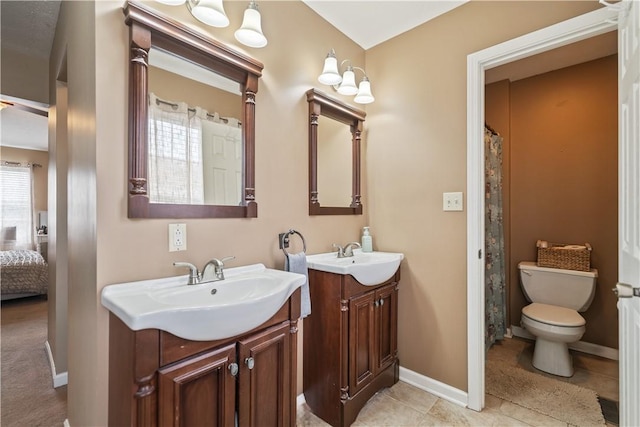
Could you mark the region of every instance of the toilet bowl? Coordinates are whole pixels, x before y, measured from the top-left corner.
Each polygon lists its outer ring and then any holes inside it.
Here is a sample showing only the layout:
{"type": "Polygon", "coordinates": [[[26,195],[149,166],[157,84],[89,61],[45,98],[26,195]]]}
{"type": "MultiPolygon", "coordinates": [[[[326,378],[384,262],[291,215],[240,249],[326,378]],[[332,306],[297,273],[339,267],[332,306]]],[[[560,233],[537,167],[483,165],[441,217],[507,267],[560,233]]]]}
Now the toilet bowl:
{"type": "Polygon", "coordinates": [[[536,341],[532,363],[536,369],[559,376],[570,377],[574,374],[572,360],[568,350],[568,344],[579,341],[584,334],[586,321],[577,311],[562,307],[537,303],[533,303],[523,308],[521,325],[536,337],[536,341]]]}
{"type": "Polygon", "coordinates": [[[521,326],[537,338],[536,339],[532,364],[536,368],[547,373],[570,378],[574,372],[568,345],[581,339],[586,329],[586,321],[578,312],[584,312],[590,305],[594,297],[597,273],[595,269],[588,272],[539,267],[534,262],[521,262],[519,265],[522,288],[526,298],[532,303],[522,309],[521,326]]]}

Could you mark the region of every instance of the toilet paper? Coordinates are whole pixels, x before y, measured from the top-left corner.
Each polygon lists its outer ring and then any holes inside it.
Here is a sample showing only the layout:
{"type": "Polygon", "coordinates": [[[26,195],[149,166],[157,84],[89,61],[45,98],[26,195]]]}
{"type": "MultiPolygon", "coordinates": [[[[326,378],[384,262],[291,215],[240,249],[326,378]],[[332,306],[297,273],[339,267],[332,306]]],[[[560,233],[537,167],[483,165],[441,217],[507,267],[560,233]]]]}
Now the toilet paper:
{"type": "Polygon", "coordinates": [[[547,248],[548,246],[548,242],[543,240],[538,240],[536,246],[539,248],[547,248]]]}
{"type": "Polygon", "coordinates": [[[567,245],[563,247],[563,249],[578,250],[585,250],[586,248],[586,246],[580,245],[567,245]]]}

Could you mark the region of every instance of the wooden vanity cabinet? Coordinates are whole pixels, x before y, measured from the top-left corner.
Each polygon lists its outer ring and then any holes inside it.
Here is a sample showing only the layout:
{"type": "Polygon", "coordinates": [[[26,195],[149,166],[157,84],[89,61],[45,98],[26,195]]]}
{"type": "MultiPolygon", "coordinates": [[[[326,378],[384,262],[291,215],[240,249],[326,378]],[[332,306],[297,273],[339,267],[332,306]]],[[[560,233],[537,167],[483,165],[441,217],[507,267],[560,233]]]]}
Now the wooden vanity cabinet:
{"type": "Polygon", "coordinates": [[[309,269],[309,280],[312,308],[312,314],[304,319],[304,353],[303,376],[305,400],[315,414],[333,426],[349,426],[356,418],[360,410],[376,392],[397,382],[399,375],[399,364],[397,354],[398,285],[400,277],[399,269],[390,280],[375,286],[365,286],[356,281],[352,276],[325,272],[309,269]]]}
{"type": "Polygon", "coordinates": [[[237,412],[238,426],[295,426],[296,418],[297,321],[300,313],[300,292],[298,289],[279,311],[268,322],[241,336],[215,341],[189,341],[160,330],[131,331],[116,315],[110,314],[109,406],[109,425],[154,426],[234,426],[237,412]]]}

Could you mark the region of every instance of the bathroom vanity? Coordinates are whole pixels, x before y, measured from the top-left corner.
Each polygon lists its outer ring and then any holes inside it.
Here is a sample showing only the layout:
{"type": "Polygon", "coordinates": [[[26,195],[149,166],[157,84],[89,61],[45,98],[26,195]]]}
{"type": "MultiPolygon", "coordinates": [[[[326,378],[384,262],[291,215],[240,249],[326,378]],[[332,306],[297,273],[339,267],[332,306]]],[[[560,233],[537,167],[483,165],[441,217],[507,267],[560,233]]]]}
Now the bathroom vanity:
{"type": "Polygon", "coordinates": [[[102,304],[110,311],[109,332],[109,426],[172,426],[179,425],[236,426],[294,426],[296,421],[297,367],[297,327],[300,314],[300,287],[306,280],[304,275],[266,268],[262,263],[227,269],[224,278],[188,286],[188,275],[117,284],[105,286],[101,296],[102,304]]]}
{"type": "Polygon", "coordinates": [[[114,314],[110,312],[109,375],[109,425],[153,426],[186,425],[234,426],[236,413],[240,426],[294,426],[296,421],[297,322],[300,312],[300,292],[298,288],[272,318],[247,333],[231,338],[209,341],[194,341],[180,338],[170,333],[156,329],[131,330],[114,314]]]}
{"type": "Polygon", "coordinates": [[[313,313],[304,320],[304,394],[307,403],[315,414],[333,426],[348,426],[353,423],[361,409],[376,392],[397,382],[399,377],[399,363],[397,353],[398,288],[400,276],[399,261],[390,279],[377,284],[363,285],[351,275],[316,270],[310,262],[309,281],[313,313]]]}

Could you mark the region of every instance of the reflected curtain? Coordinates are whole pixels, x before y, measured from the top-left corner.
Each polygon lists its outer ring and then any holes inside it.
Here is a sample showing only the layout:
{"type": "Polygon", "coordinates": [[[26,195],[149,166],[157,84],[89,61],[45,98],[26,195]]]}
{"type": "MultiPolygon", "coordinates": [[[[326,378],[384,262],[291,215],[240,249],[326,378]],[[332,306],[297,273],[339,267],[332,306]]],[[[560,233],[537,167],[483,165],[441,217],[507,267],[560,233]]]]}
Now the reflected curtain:
{"type": "Polygon", "coordinates": [[[204,204],[202,147],[202,128],[201,119],[195,112],[190,111],[186,102],[174,103],[158,99],[154,94],[150,94],[149,104],[148,155],[148,189],[151,202],[177,204],[204,204]]]}
{"type": "Polygon", "coordinates": [[[502,146],[503,138],[498,134],[485,127],[484,143],[485,159],[485,305],[485,347],[487,351],[496,340],[503,340],[506,329],[506,292],[503,223],[502,188],[502,146]]]}

